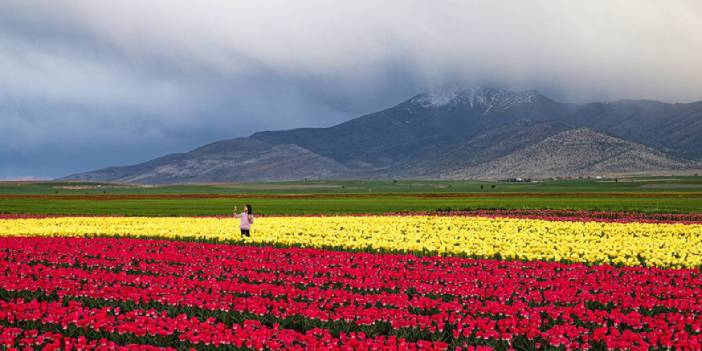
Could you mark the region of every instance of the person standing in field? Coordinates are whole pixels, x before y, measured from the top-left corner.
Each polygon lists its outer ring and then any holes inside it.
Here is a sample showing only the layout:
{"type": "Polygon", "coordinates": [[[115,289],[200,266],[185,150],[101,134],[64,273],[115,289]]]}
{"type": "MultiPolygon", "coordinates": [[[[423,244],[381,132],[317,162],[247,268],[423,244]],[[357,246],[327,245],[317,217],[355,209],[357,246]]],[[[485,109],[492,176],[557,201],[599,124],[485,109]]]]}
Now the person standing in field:
{"type": "Polygon", "coordinates": [[[243,209],[243,212],[237,214],[238,209],[235,205],[234,210],[234,218],[240,218],[240,228],[242,236],[250,237],[251,226],[254,222],[254,218],[252,208],[250,204],[246,204],[243,209]]]}

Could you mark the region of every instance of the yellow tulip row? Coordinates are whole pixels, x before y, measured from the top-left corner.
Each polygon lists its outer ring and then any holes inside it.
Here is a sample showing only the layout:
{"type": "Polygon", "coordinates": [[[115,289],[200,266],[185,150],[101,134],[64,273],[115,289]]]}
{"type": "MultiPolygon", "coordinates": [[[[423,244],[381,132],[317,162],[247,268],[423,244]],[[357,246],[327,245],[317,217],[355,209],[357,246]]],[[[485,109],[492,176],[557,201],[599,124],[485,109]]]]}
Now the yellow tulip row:
{"type": "Polygon", "coordinates": [[[702,267],[702,224],[617,223],[552,221],[529,219],[473,217],[395,216],[341,217],[268,217],[256,219],[251,238],[241,238],[235,219],[179,217],[76,217],[0,220],[0,236],[151,236],[155,237],[230,240],[234,242],[381,252],[409,252],[441,255],[530,260],[545,260],[594,264],[605,263],[630,266],[640,265],[676,268],[702,267]]]}

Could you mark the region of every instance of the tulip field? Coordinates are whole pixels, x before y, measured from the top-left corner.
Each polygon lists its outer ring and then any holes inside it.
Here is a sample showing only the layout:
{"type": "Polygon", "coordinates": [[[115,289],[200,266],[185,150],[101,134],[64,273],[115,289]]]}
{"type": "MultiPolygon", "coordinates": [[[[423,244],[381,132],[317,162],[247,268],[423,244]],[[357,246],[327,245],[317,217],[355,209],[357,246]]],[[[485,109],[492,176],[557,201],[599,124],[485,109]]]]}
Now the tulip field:
{"type": "Polygon", "coordinates": [[[702,212],[656,213],[570,209],[501,209],[461,211],[422,211],[374,214],[257,215],[250,238],[240,236],[237,220],[230,215],[190,216],[134,216],[95,214],[0,213],[0,350],[702,350],[702,212]]]}
{"type": "Polygon", "coordinates": [[[702,265],[702,222],[665,223],[649,222],[616,222],[608,220],[562,220],[510,217],[410,215],[404,216],[348,216],[262,217],[257,219],[253,237],[240,237],[235,219],[228,217],[67,217],[21,218],[10,220],[0,220],[0,235],[47,237],[124,237],[222,241],[237,244],[314,248],[381,253],[412,253],[424,255],[515,260],[541,260],[572,263],[603,264],[634,266],[653,266],[663,268],[696,268],[702,265]]]}

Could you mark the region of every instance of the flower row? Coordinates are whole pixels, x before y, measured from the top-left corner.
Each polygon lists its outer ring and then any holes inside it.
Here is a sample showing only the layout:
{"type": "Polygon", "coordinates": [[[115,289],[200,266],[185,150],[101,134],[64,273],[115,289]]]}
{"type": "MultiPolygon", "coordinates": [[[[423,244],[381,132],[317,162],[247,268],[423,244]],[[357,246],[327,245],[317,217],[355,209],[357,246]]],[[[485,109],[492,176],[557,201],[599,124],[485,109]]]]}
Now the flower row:
{"type": "MultiPolygon", "coordinates": [[[[702,224],[702,213],[649,213],[614,211],[594,211],[561,209],[557,210],[545,209],[460,210],[440,209],[436,211],[411,211],[382,213],[381,216],[418,216],[422,215],[455,216],[505,217],[565,221],[594,221],[627,223],[631,222],[650,223],[665,223],[702,224]]],[[[0,213],[0,219],[34,219],[64,217],[85,217],[89,215],[65,214],[61,215],[49,214],[14,214],[0,213]]],[[[344,216],[357,217],[379,216],[377,214],[358,213],[360,214],[348,214],[344,216]]],[[[324,214],[309,214],[307,215],[295,215],[292,217],[324,217],[324,214]]],[[[209,217],[222,218],[227,218],[231,216],[215,215],[217,216],[193,216],[203,218],[209,217]]],[[[283,215],[266,215],[258,214],[258,216],[269,217],[291,217],[283,215]]],[[[107,217],[104,215],[91,215],[97,217],[107,217]]],[[[122,217],[117,214],[109,217],[122,217]]]]}
{"type": "Polygon", "coordinates": [[[573,262],[635,266],[639,265],[676,268],[702,267],[702,224],[578,222],[572,221],[551,221],[521,218],[446,216],[382,216],[346,217],[265,217],[257,220],[251,238],[242,238],[239,234],[237,221],[229,218],[78,217],[0,220],[0,236],[122,236],[168,238],[189,238],[230,241],[243,243],[380,252],[401,252],[468,257],[573,262]]]}
{"type": "MultiPolygon", "coordinates": [[[[111,327],[118,328],[121,316],[129,315],[129,330],[157,335],[165,328],[175,328],[179,324],[170,319],[184,318],[190,323],[181,330],[167,329],[164,335],[182,335],[183,329],[216,331],[209,340],[231,340],[231,330],[244,327],[247,322],[262,326],[267,334],[273,328],[303,339],[313,329],[332,334],[331,344],[339,346],[338,333],[350,331],[368,336],[366,339],[386,342],[392,336],[396,344],[419,346],[418,342],[442,339],[446,344],[430,344],[439,347],[487,343],[497,347],[522,343],[535,347],[538,343],[567,349],[597,347],[640,349],[673,347],[693,349],[700,346],[702,328],[702,277],[697,270],[664,270],[654,268],[587,267],[546,262],[501,262],[463,258],[416,257],[411,255],[373,255],[307,249],[281,249],[134,239],[41,239],[41,238],[0,238],[0,297],[8,303],[2,305],[3,317],[25,315],[23,321],[38,320],[95,328],[99,321],[87,322],[80,316],[112,315],[111,327]],[[21,298],[29,299],[33,305],[23,305],[21,298]],[[172,318],[154,323],[154,318],[172,318]]],[[[190,338],[185,340],[195,344],[202,340],[190,338]]],[[[135,339],[135,343],[149,343],[149,340],[135,339]]]]}
{"type": "Polygon", "coordinates": [[[303,349],[337,350],[344,346],[350,349],[396,350],[398,343],[403,343],[403,350],[445,350],[448,344],[442,342],[418,341],[413,343],[397,340],[393,337],[379,336],[369,339],[362,333],[333,337],[328,329],[310,329],[305,334],[289,329],[282,329],[277,326],[268,327],[255,320],[249,320],[229,326],[212,318],[202,320],[182,314],[170,317],[168,311],[144,310],[136,309],[126,312],[110,307],[88,308],[73,300],[66,303],[31,300],[27,303],[22,299],[8,302],[0,301],[0,320],[12,324],[35,322],[46,327],[74,332],[81,329],[87,333],[96,334],[106,339],[110,338],[156,344],[160,346],[176,347],[181,344],[213,346],[230,345],[258,350],[303,349]],[[176,338],[166,338],[175,334],[176,338]]]}
{"type": "Polygon", "coordinates": [[[10,351],[25,349],[31,350],[40,348],[45,351],[68,350],[122,351],[175,351],[175,348],[159,347],[151,345],[127,344],[121,345],[109,340],[103,338],[99,339],[89,339],[84,336],[74,337],[68,337],[56,332],[41,332],[36,329],[24,329],[13,327],[5,327],[0,324],[0,348],[10,351]]]}

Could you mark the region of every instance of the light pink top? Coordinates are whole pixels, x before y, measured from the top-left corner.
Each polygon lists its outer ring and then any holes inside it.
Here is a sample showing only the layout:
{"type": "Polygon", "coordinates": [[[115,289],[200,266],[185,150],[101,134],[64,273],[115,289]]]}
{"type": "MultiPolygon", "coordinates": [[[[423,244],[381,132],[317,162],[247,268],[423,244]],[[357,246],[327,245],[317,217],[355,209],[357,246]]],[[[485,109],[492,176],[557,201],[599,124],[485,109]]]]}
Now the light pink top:
{"type": "Polygon", "coordinates": [[[236,214],[235,217],[240,218],[240,228],[246,230],[250,229],[251,225],[254,221],[253,215],[248,215],[244,212],[240,213],[242,214],[236,214]]]}

